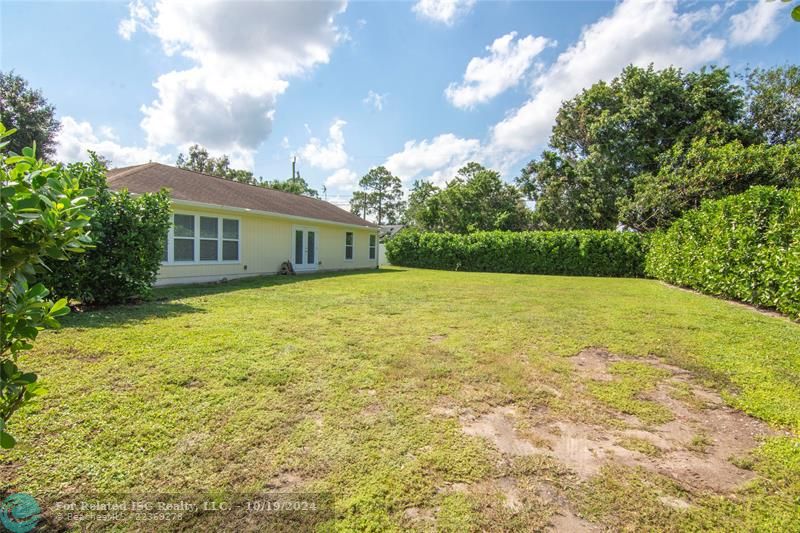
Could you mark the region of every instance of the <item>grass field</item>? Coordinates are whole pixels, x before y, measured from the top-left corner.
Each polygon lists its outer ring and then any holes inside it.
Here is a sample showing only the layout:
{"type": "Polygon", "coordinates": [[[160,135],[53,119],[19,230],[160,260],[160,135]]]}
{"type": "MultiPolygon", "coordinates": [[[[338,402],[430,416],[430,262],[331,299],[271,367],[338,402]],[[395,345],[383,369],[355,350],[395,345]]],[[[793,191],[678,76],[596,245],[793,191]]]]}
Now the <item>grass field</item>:
{"type": "MultiPolygon", "coordinates": [[[[0,493],[23,491],[33,494],[45,510],[64,493],[209,493],[218,499],[246,492],[325,492],[333,496],[332,511],[320,528],[346,530],[434,530],[641,529],[798,530],[800,521],[800,325],[741,306],[640,279],[578,278],[387,269],[353,274],[263,278],[213,286],[159,289],[150,303],[75,313],[64,320],[63,330],[44,332],[23,364],[41,376],[50,393],[11,421],[19,446],[0,455],[0,493]]],[[[185,515],[177,528],[221,527],[218,513],[185,515]]],[[[118,527],[137,530],[136,522],[121,522],[118,527]]]]}

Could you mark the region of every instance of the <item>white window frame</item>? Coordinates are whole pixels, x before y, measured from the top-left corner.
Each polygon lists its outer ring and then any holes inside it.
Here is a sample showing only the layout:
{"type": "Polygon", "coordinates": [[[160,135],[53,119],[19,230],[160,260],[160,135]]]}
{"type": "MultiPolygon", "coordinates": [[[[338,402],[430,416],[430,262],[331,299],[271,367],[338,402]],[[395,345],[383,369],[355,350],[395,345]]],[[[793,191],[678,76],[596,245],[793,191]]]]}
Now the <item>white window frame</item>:
{"type": "Polygon", "coordinates": [[[370,234],[368,244],[368,256],[369,260],[373,260],[377,259],[377,249],[378,239],[376,234],[370,234]]]}
{"type": "Polygon", "coordinates": [[[355,258],[355,232],[351,231],[345,231],[344,248],[344,260],[348,262],[352,262],[355,258]],[[347,235],[348,233],[352,235],[352,243],[349,245],[351,249],[351,256],[348,260],[347,255],[347,250],[348,246],[347,241],[347,235]]]}
{"type": "MultiPolygon", "coordinates": [[[[167,262],[162,261],[162,265],[178,266],[183,265],[235,264],[240,264],[242,260],[242,222],[240,217],[234,216],[224,216],[180,210],[172,211],[171,218],[171,222],[168,234],[167,253],[167,262]],[[174,215],[186,215],[194,217],[194,246],[193,261],[174,261],[174,215]],[[218,220],[217,226],[218,232],[217,239],[217,260],[200,260],[200,217],[215,218],[218,220]],[[224,220],[236,220],[238,224],[238,239],[225,239],[223,236],[223,230],[224,220]],[[235,241],[237,242],[237,260],[223,260],[223,241],[235,241]]],[[[189,237],[183,237],[185,240],[189,237]]]]}

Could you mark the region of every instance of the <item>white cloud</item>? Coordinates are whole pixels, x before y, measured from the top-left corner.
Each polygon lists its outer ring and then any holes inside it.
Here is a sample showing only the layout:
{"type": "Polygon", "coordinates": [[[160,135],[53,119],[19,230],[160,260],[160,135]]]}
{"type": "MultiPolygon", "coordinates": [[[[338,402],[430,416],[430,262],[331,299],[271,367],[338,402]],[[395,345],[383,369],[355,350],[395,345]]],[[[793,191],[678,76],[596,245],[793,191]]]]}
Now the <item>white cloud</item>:
{"type": "Polygon", "coordinates": [[[333,122],[329,129],[329,137],[325,143],[318,138],[312,137],[307,144],[300,149],[298,155],[312,166],[318,168],[330,170],[337,169],[345,166],[348,161],[348,156],[345,150],[345,141],[343,132],[343,128],[347,123],[343,120],[338,119],[333,122]]]}
{"type": "Polygon", "coordinates": [[[479,156],[480,141],[476,139],[468,139],[460,138],[451,133],[446,133],[438,136],[430,141],[426,139],[419,142],[413,140],[405,143],[403,151],[395,153],[388,157],[383,166],[406,182],[424,173],[430,174],[436,182],[454,177],[454,170],[451,175],[448,172],[479,156]]]}
{"type": "Polygon", "coordinates": [[[325,180],[325,186],[330,190],[342,192],[351,192],[356,189],[358,185],[359,177],[354,171],[346,168],[341,168],[336,171],[325,180]]]}
{"type": "Polygon", "coordinates": [[[533,84],[534,96],[492,128],[489,150],[501,165],[521,156],[546,143],[561,102],[574,96],[581,90],[600,80],[610,80],[629,64],[644,66],[653,63],[657,69],[673,65],[690,69],[720,58],[725,48],[725,40],[708,36],[703,37],[697,26],[707,24],[720,16],[720,7],[716,6],[681,14],[676,11],[676,1],[646,2],[638,0],[626,0],[616,6],[611,14],[584,28],[578,41],[561,54],[554,63],[535,79],[533,84]]]}
{"type": "Polygon", "coordinates": [[[430,20],[444,24],[451,27],[457,19],[470,12],[477,0],[418,0],[412,9],[417,15],[430,20]]]}
{"type": "Polygon", "coordinates": [[[760,0],[743,11],[730,17],[730,42],[736,45],[745,45],[757,42],[769,43],[777,36],[781,29],[778,19],[782,8],[789,5],[779,1],[769,2],[760,0]]]}
{"type": "Polygon", "coordinates": [[[96,133],[90,122],[79,122],[70,116],[66,116],[61,119],[61,128],[57,140],[56,160],[64,162],[87,161],[88,157],[87,151],[91,150],[111,160],[113,167],[120,167],[134,165],[152,161],[173,163],[175,158],[168,154],[164,154],[151,147],[137,147],[120,145],[118,138],[109,127],[100,127],[96,133]]]}
{"type": "Polygon", "coordinates": [[[445,91],[446,98],[455,106],[461,108],[471,108],[476,104],[486,102],[505,91],[517,85],[531,65],[535,57],[549,45],[555,43],[544,37],[527,36],[518,40],[516,32],[511,32],[493,41],[492,45],[485,47],[490,54],[485,57],[474,57],[469,62],[461,83],[451,83],[445,91]]]}
{"type": "Polygon", "coordinates": [[[377,111],[382,111],[384,103],[389,93],[380,94],[373,91],[369,89],[367,96],[361,101],[366,105],[372,108],[377,111]]]}
{"type": "Polygon", "coordinates": [[[129,18],[121,21],[118,26],[118,32],[121,37],[126,40],[130,40],[133,34],[141,27],[145,27],[152,23],[152,14],[149,8],[140,0],[136,0],[129,3],[129,18]]]}
{"type": "Polygon", "coordinates": [[[288,78],[302,74],[319,64],[328,62],[332,48],[342,39],[334,20],[345,8],[345,2],[259,2],[236,0],[224,2],[202,1],[158,0],[150,9],[137,0],[130,5],[130,18],[120,23],[119,33],[129,39],[136,31],[143,30],[157,37],[167,55],[181,55],[191,62],[192,67],[163,74],[153,83],[158,93],[156,100],[141,108],[144,115],[141,125],[146,132],[148,144],[152,146],[202,144],[211,150],[237,154],[239,159],[252,161],[255,150],[271,133],[277,97],[288,88],[288,78]]]}

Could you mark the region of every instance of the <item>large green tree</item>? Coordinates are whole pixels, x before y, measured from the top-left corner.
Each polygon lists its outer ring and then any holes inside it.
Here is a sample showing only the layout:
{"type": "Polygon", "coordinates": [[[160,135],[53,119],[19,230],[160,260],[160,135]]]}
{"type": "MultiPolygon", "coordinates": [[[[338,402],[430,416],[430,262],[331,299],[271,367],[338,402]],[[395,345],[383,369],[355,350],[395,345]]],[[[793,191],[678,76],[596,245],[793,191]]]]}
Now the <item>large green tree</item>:
{"type": "Polygon", "coordinates": [[[440,189],[430,182],[425,180],[415,180],[412,186],[404,216],[404,222],[413,225],[418,225],[419,221],[431,219],[432,215],[427,212],[432,207],[427,201],[432,197],[439,192],[440,189]]]}
{"type": "Polygon", "coordinates": [[[402,219],[405,205],[401,180],[382,165],[371,169],[359,182],[362,194],[354,195],[351,201],[351,208],[355,213],[360,211],[361,216],[374,215],[378,224],[396,224],[402,219]]]}
{"type": "Polygon", "coordinates": [[[416,193],[428,195],[421,207],[417,207],[411,214],[414,218],[409,220],[412,224],[426,230],[459,233],[467,233],[485,230],[522,230],[527,228],[529,223],[529,212],[525,206],[521,193],[515,186],[505,183],[498,172],[486,168],[472,161],[457,171],[456,177],[440,190],[418,185],[416,193]]]}
{"type": "Polygon", "coordinates": [[[658,171],[659,156],[678,142],[689,144],[695,138],[712,136],[723,141],[741,140],[747,144],[758,140],[757,134],[741,122],[744,106],[743,90],[731,82],[727,69],[715,68],[686,73],[676,68],[659,69],[630,66],[609,83],[600,81],[561,105],[550,140],[550,149],[526,166],[518,180],[519,185],[529,198],[536,201],[536,219],[539,226],[557,228],[614,228],[619,220],[618,201],[631,195],[634,176],[658,171]]]}
{"type": "Polygon", "coordinates": [[[20,76],[12,72],[0,72],[0,121],[9,129],[16,129],[17,133],[8,140],[7,150],[14,153],[21,154],[24,147],[36,147],[36,155],[48,160],[54,155],[56,146],[56,137],[61,125],[55,117],[55,107],[45,99],[40,90],[30,88],[27,81],[20,76]]]}
{"type": "Polygon", "coordinates": [[[747,119],[766,139],[771,144],[786,143],[800,139],[800,67],[795,65],[765,69],[757,68],[749,71],[743,76],[747,101],[747,119]]]}
{"type": "Polygon", "coordinates": [[[188,155],[180,153],[176,161],[177,167],[227,179],[238,182],[257,185],[258,181],[250,171],[232,168],[229,156],[224,154],[218,157],[214,157],[210,155],[207,149],[197,144],[189,146],[188,155]]]}

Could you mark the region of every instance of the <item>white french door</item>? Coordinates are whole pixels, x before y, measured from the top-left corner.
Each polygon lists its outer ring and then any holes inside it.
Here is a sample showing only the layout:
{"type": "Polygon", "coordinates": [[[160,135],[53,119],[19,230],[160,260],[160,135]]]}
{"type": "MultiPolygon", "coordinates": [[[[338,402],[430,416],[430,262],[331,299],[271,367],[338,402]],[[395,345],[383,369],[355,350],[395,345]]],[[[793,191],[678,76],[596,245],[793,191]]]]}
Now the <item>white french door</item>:
{"type": "Polygon", "coordinates": [[[319,258],[318,257],[318,232],[316,228],[300,226],[293,226],[292,241],[292,263],[296,271],[312,271],[317,270],[319,258]]]}

